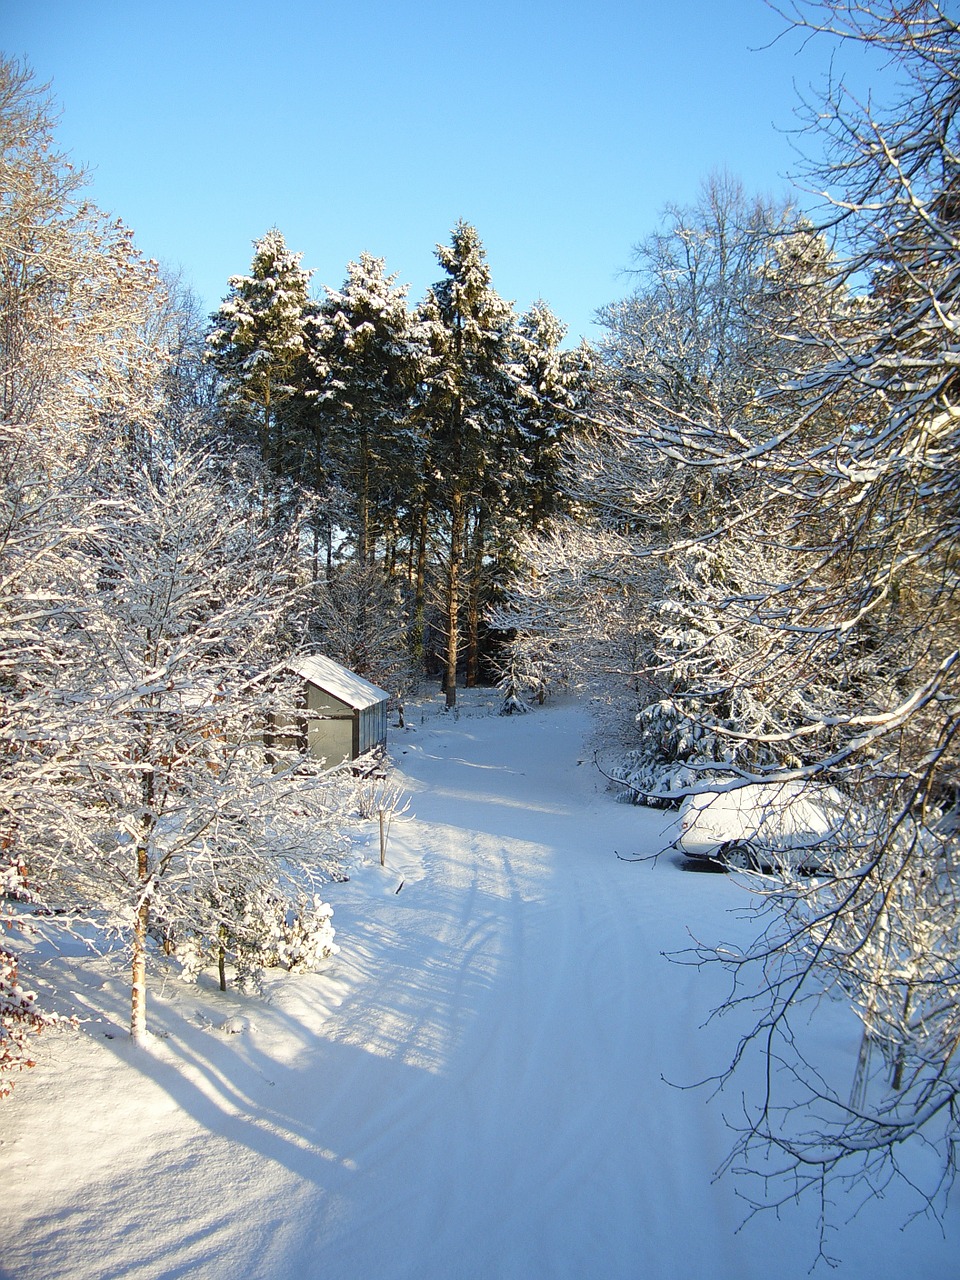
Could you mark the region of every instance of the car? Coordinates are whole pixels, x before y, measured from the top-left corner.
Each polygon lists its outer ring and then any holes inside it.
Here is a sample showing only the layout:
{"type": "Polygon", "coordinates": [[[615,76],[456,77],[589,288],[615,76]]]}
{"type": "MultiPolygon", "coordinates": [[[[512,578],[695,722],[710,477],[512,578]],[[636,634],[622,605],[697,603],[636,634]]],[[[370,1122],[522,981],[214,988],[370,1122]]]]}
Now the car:
{"type": "Polygon", "coordinates": [[[786,869],[803,874],[829,869],[831,853],[837,853],[848,810],[842,797],[835,789],[805,781],[734,784],[722,790],[703,791],[686,797],[679,811],[679,835],[675,844],[689,860],[722,864],[729,869],[756,871],[786,869]]]}

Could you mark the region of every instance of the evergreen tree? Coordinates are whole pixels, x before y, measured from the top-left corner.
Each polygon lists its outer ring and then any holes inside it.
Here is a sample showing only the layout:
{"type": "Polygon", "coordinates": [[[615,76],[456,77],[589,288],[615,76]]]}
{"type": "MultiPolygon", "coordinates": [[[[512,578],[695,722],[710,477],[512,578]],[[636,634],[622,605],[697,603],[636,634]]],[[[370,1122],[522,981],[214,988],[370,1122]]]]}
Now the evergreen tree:
{"type": "MultiPolygon", "coordinates": [[[[511,365],[512,309],[493,289],[486,256],[476,229],[461,220],[453,230],[450,246],[437,247],[437,257],[447,276],[429,291],[420,311],[430,345],[422,409],[428,432],[429,465],[435,521],[444,540],[444,611],[446,623],[445,685],[448,708],[456,704],[457,668],[461,637],[461,603],[465,585],[470,585],[470,600],[476,601],[492,519],[501,505],[506,477],[517,470],[515,381],[511,365]]],[[[471,604],[471,677],[475,679],[478,609],[471,604]]]]}
{"type": "Polygon", "coordinates": [[[228,295],[212,318],[212,325],[207,341],[211,359],[222,378],[224,405],[236,428],[253,430],[268,477],[280,477],[289,463],[286,429],[305,351],[305,324],[311,309],[308,288],[311,273],[300,268],[301,255],[289,252],[281,232],[274,227],[255,243],[250,275],[231,276],[228,295]]]}
{"type": "Polygon", "coordinates": [[[520,445],[526,464],[520,513],[524,528],[534,531],[550,517],[564,508],[564,462],[567,439],[576,427],[575,412],[587,395],[592,354],[585,343],[572,352],[562,349],[566,328],[542,300],[538,300],[519,320],[514,345],[519,381],[518,388],[520,445]]]}
{"type": "Polygon", "coordinates": [[[329,289],[312,325],[311,362],[316,382],[316,400],[311,412],[324,424],[329,458],[335,479],[353,499],[352,521],[357,559],[366,564],[374,559],[377,539],[393,528],[397,509],[409,506],[419,468],[418,441],[411,427],[410,404],[420,367],[416,330],[406,306],[406,288],[395,286],[395,276],[385,276],[383,260],[363,252],[357,262],[350,262],[342,290],[329,289]]]}

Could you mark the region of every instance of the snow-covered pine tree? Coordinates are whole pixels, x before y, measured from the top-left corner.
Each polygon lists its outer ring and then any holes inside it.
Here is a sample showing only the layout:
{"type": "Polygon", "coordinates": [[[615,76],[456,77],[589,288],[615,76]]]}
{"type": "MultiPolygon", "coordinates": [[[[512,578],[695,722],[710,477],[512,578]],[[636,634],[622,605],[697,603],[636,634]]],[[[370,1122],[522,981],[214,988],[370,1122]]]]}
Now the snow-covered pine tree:
{"type": "Polygon", "coordinates": [[[437,258],[447,274],[428,293],[418,312],[430,345],[420,409],[426,425],[432,515],[443,542],[443,600],[446,632],[444,681],[448,708],[456,704],[457,670],[462,638],[461,604],[468,598],[470,678],[475,680],[480,588],[492,522],[503,508],[504,497],[520,466],[516,435],[516,384],[511,359],[511,340],[514,324],[512,308],[494,291],[485,253],[476,229],[462,220],[453,229],[450,246],[437,245],[437,258]]]}
{"type": "MultiPolygon", "coordinates": [[[[230,277],[228,294],[212,317],[207,341],[209,356],[220,376],[223,407],[236,428],[254,434],[269,484],[282,487],[283,477],[290,468],[290,411],[303,377],[303,363],[306,349],[305,326],[313,308],[308,292],[311,272],[300,268],[302,254],[290,252],[279,229],[273,228],[255,242],[250,274],[230,277]]],[[[264,496],[266,505],[276,504],[276,494],[264,496]]]]}
{"type": "Polygon", "coordinates": [[[569,501],[565,486],[565,466],[568,443],[577,428],[576,410],[585,408],[589,399],[589,372],[593,359],[591,349],[584,343],[573,352],[562,347],[567,330],[543,300],[538,300],[518,321],[514,338],[514,348],[518,382],[517,392],[519,403],[518,424],[521,449],[525,465],[525,478],[516,518],[525,529],[534,531],[552,516],[564,510],[569,501]]]}
{"type": "Polygon", "coordinates": [[[365,253],[349,264],[342,289],[327,289],[310,327],[310,356],[314,371],[315,396],[311,412],[322,423],[333,477],[352,500],[352,530],[357,558],[365,564],[374,560],[379,538],[395,542],[398,522],[410,507],[422,465],[422,451],[411,421],[411,400],[421,370],[422,347],[406,303],[406,287],[396,286],[396,276],[386,276],[383,260],[365,253]]]}

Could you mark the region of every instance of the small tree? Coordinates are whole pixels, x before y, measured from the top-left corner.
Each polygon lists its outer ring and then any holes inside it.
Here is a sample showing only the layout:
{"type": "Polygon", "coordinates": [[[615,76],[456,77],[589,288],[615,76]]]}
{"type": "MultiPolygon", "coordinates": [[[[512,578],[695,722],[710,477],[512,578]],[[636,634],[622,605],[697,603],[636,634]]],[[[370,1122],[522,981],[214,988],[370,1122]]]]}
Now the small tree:
{"type": "Polygon", "coordinates": [[[103,463],[90,476],[100,495],[100,520],[86,529],[71,563],[77,580],[60,586],[69,607],[43,624],[43,650],[56,664],[56,679],[38,681],[33,701],[34,739],[52,777],[49,796],[60,801],[62,818],[31,854],[31,871],[55,902],[93,906],[130,942],[132,970],[132,1035],[144,1035],[148,940],[155,926],[173,948],[195,933],[209,937],[213,918],[228,936],[257,930],[249,915],[250,892],[264,886],[285,904],[321,880],[338,837],[332,800],[320,783],[292,778],[263,744],[270,715],[282,716],[294,706],[293,692],[281,670],[297,608],[296,578],[278,551],[276,535],[263,529],[245,506],[249,486],[223,472],[208,458],[175,455],[151,472],[103,463]]]}

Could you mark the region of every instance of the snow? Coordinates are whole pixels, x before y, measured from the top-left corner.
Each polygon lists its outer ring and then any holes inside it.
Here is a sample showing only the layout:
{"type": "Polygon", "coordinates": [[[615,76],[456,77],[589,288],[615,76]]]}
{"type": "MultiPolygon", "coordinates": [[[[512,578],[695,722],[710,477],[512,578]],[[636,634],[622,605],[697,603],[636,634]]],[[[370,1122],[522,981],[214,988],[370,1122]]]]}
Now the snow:
{"type": "Polygon", "coordinates": [[[333,695],[346,705],[361,710],[389,699],[389,693],[329,658],[321,655],[307,655],[290,664],[293,673],[333,695]]]}
{"type": "MultiPolygon", "coordinates": [[[[0,1166],[6,1223],[1,1274],[13,1280],[196,1276],[240,1280],[559,1280],[565,1278],[713,1280],[805,1277],[817,1257],[817,1206],[813,1201],[749,1220],[732,1177],[712,1177],[733,1143],[724,1118],[738,1119],[741,1090],[759,1089],[759,1065],[749,1066],[729,1093],[681,1088],[725,1068],[736,1044],[736,1017],[705,1021],[727,990],[721,971],[674,964],[663,955],[700,940],[747,940],[749,894],[734,878],[687,870],[679,853],[641,864],[618,859],[663,849],[674,835],[672,814],[618,805],[590,761],[588,713],[572,700],[520,717],[497,717],[489,694],[473,694],[455,718],[430,699],[391,743],[416,815],[394,824],[383,870],[373,823],[351,881],[328,886],[341,952],[321,974],[272,976],[264,1000],[216,990],[212,975],[190,988],[172,976],[154,979],[148,1010],[152,1042],[137,1048],[125,1034],[127,994],[120,956],[37,953],[29,979],[72,994],[82,1028],[42,1035],[38,1063],[0,1108],[0,1166]]],[[[943,1231],[924,1216],[903,1227],[916,1202],[893,1186],[827,1241],[845,1280],[939,1280],[956,1273],[960,1231],[954,1196],[943,1231]]],[[[828,1004],[808,1030],[826,1069],[855,1070],[859,1028],[840,1004],[828,1004]]],[[[925,1152],[906,1154],[907,1171],[921,1173],[925,1152]]],[[[859,1201],[834,1206],[843,1225],[859,1201]]]]}
{"type": "Polygon", "coordinates": [[[687,797],[681,805],[679,816],[680,835],[678,845],[690,857],[713,858],[724,844],[746,844],[765,852],[775,851],[790,863],[805,859],[800,851],[808,853],[838,836],[851,803],[833,789],[809,783],[788,782],[749,784],[723,791],[703,791],[687,797]]]}

